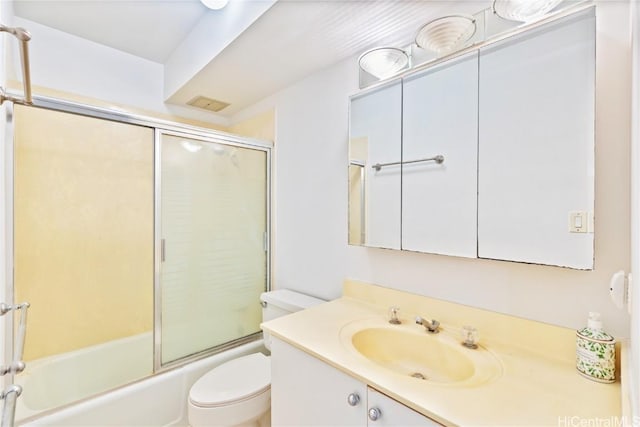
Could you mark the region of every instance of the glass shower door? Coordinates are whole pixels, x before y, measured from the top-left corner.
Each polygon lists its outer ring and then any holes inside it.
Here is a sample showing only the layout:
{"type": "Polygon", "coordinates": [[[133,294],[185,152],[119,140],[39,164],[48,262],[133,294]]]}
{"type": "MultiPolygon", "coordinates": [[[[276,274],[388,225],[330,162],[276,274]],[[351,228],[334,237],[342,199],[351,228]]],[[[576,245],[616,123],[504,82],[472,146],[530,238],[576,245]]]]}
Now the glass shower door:
{"type": "Polygon", "coordinates": [[[14,122],[15,171],[14,180],[14,277],[15,301],[27,301],[31,303],[24,355],[28,368],[14,380],[25,389],[17,404],[17,419],[21,420],[38,414],[121,386],[153,374],[153,210],[154,206],[153,153],[153,128],[38,108],[15,106],[14,122]]]}
{"type": "Polygon", "coordinates": [[[160,249],[159,259],[160,311],[161,333],[156,339],[156,350],[161,352],[161,365],[165,365],[260,332],[261,310],[259,296],[267,287],[267,229],[268,153],[264,149],[233,145],[228,142],[196,139],[182,135],[163,132],[158,134],[160,176],[159,225],[160,249]]]}

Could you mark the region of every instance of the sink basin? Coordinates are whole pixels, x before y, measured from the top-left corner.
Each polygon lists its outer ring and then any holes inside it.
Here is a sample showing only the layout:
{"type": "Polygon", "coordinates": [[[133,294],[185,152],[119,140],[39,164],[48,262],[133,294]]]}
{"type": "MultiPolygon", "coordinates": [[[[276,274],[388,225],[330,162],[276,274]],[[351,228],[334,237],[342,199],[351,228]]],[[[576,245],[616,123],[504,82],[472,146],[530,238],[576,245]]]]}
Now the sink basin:
{"type": "Polygon", "coordinates": [[[365,357],[383,367],[405,375],[440,383],[448,383],[466,380],[472,377],[475,372],[473,361],[459,350],[432,336],[403,333],[390,329],[372,328],[359,331],[353,335],[352,340],[355,349],[365,357]]]}
{"type": "Polygon", "coordinates": [[[442,332],[438,334],[427,334],[422,328],[418,329],[407,326],[371,326],[369,322],[364,322],[365,325],[350,325],[341,332],[343,343],[374,364],[396,375],[400,375],[412,381],[422,381],[429,384],[450,385],[465,385],[480,384],[500,375],[502,369],[499,360],[490,352],[481,346],[477,349],[470,349],[462,346],[455,335],[442,332]]]}

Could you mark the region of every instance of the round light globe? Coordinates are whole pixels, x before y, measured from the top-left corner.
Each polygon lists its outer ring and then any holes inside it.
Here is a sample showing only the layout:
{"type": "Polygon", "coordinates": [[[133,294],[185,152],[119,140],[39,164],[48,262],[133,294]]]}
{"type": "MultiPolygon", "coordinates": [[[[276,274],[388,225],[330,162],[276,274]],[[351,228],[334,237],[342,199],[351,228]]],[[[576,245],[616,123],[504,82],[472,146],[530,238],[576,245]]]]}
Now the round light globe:
{"type": "Polygon", "coordinates": [[[199,0],[208,8],[214,10],[219,10],[223,8],[227,5],[229,0],[199,0]]]}

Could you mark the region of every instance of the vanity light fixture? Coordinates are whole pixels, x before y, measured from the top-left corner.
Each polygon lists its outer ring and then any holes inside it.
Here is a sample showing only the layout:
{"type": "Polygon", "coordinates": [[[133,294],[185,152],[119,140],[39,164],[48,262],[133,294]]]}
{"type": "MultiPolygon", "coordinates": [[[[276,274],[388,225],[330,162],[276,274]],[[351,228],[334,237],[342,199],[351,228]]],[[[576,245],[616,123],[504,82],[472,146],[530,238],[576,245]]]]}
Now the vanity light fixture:
{"type": "Polygon", "coordinates": [[[421,48],[435,52],[440,56],[449,53],[458,48],[469,40],[476,33],[476,23],[473,17],[462,15],[450,15],[432,20],[421,27],[418,31],[415,40],[416,45],[421,48]]]}
{"type": "Polygon", "coordinates": [[[393,75],[407,67],[409,63],[409,58],[406,52],[402,49],[391,47],[379,47],[370,50],[362,54],[359,58],[358,62],[361,69],[379,79],[384,79],[393,75]]]}
{"type": "Polygon", "coordinates": [[[540,18],[552,10],[562,2],[562,0],[494,0],[493,5],[493,12],[500,17],[509,20],[523,22],[527,22],[539,19],[540,18]]]}
{"type": "Polygon", "coordinates": [[[218,10],[222,9],[228,4],[229,0],[200,0],[204,6],[205,6],[210,9],[214,10],[218,10]]]}

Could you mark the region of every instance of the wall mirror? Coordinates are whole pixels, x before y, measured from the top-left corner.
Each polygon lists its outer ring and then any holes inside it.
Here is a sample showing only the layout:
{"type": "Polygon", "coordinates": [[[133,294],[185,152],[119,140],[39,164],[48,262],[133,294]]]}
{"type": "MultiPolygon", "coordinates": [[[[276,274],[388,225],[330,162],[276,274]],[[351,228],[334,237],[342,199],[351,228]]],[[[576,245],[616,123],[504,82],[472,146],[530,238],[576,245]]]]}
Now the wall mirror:
{"type": "Polygon", "coordinates": [[[475,47],[415,69],[352,96],[350,102],[349,180],[349,244],[476,258],[481,258],[551,265],[587,270],[593,268],[594,238],[595,8],[586,7],[548,22],[518,30],[497,41],[485,41],[475,47]]]}

